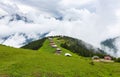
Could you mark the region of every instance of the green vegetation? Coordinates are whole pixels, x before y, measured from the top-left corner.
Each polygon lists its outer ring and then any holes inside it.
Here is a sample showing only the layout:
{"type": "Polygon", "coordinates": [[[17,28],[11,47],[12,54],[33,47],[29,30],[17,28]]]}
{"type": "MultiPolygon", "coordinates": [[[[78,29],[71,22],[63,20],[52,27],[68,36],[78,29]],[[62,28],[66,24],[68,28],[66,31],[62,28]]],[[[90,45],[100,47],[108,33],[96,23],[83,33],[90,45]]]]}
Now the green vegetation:
{"type": "MultiPolygon", "coordinates": [[[[88,44],[80,40],[74,38],[63,36],[65,37],[58,38],[65,41],[61,44],[62,47],[67,49],[73,52],[74,53],[76,53],[81,56],[87,57],[91,57],[95,55],[96,55],[102,58],[102,56],[103,58],[105,54],[102,50],[95,48],[98,50],[95,50],[95,49],[91,47],[87,48],[85,45],[85,44],[88,45],[88,44]]],[[[90,45],[89,44],[89,46],[90,46],[90,45]]]]}
{"type": "Polygon", "coordinates": [[[37,50],[42,47],[43,44],[46,39],[47,38],[45,38],[35,41],[32,42],[22,47],[22,48],[27,49],[37,50]]]}
{"type": "Polygon", "coordinates": [[[114,58],[115,63],[116,62],[120,62],[120,58],[114,58]]]}
{"type": "Polygon", "coordinates": [[[119,77],[120,75],[120,64],[118,63],[111,63],[93,62],[92,63],[91,58],[87,58],[76,55],[78,54],[73,53],[70,51],[66,49],[61,47],[61,42],[64,43],[64,40],[60,40],[60,39],[56,37],[53,39],[55,42],[62,50],[63,51],[61,55],[56,55],[54,54],[56,49],[51,47],[49,44],[49,40],[47,39],[43,42],[42,46],[37,50],[19,49],[8,47],[0,45],[0,77],[119,77]],[[72,57],[68,57],[64,56],[64,53],[67,53],[65,52],[73,54],[72,55],[72,57]]]}

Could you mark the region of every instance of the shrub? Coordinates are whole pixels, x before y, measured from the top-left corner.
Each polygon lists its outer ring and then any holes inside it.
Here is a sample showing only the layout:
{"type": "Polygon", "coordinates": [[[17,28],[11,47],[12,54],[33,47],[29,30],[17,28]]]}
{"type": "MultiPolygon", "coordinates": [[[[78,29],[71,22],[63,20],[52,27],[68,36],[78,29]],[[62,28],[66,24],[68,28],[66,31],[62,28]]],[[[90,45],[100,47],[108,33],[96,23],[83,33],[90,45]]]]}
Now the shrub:
{"type": "Polygon", "coordinates": [[[118,59],[115,59],[115,62],[120,62],[120,58],[116,58],[118,59]]]}

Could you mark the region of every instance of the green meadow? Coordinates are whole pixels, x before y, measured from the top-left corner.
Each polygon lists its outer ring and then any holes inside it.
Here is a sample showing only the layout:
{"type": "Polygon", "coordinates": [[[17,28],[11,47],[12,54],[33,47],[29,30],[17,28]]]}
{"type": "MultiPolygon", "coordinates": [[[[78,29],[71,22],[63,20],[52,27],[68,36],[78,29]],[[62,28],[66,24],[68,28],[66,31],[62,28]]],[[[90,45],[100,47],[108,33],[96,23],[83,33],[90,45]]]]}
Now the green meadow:
{"type": "Polygon", "coordinates": [[[76,55],[78,54],[73,53],[70,51],[61,47],[60,45],[62,41],[57,41],[56,37],[55,39],[54,37],[54,42],[59,46],[57,47],[61,48],[62,52],[60,55],[56,55],[55,53],[56,49],[51,47],[48,39],[45,40],[42,46],[42,47],[37,50],[23,49],[22,48],[20,49],[9,47],[4,46],[0,45],[0,77],[120,77],[120,63],[115,62],[111,63],[99,62],[90,63],[92,62],[91,58],[87,57],[88,58],[76,55]],[[65,53],[69,53],[72,54],[72,57],[68,57],[64,56],[65,53]]]}

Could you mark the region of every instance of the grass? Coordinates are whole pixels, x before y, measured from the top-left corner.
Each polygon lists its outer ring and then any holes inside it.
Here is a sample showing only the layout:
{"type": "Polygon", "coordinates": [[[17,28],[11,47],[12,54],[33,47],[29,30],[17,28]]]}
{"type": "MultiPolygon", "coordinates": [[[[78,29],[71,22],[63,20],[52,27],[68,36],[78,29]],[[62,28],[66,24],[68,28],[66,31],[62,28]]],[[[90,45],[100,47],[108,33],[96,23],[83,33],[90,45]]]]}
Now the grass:
{"type": "Polygon", "coordinates": [[[57,38],[54,38],[55,43],[59,46],[62,50],[63,51],[61,55],[56,55],[54,54],[55,50],[55,48],[52,48],[49,44],[49,40],[46,40],[43,45],[38,51],[23,49],[19,49],[8,47],[7,47],[0,45],[0,77],[119,77],[120,75],[120,64],[118,63],[105,63],[95,62],[93,66],[91,63],[90,64],[91,60],[92,59],[88,58],[82,57],[75,54],[61,47],[60,46],[60,41],[57,40],[57,38]],[[72,54],[72,57],[65,57],[63,54],[67,52],[72,54]]]}

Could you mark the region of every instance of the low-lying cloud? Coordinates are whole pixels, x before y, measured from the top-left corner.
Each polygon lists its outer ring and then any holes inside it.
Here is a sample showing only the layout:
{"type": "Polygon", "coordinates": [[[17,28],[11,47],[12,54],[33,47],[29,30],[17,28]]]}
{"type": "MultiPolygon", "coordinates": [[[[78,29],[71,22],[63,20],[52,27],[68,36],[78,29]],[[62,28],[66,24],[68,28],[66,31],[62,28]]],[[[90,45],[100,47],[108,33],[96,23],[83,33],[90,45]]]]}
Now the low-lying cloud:
{"type": "MultiPolygon", "coordinates": [[[[18,5],[25,5],[29,7],[31,7],[37,10],[38,11],[31,11],[29,10],[26,16],[30,19],[34,21],[34,23],[25,23],[21,21],[18,22],[18,21],[13,22],[4,24],[2,19],[1,21],[0,19],[0,35],[3,36],[7,34],[18,32],[28,32],[26,33],[33,32],[37,33],[42,32],[50,32],[49,36],[50,35],[66,35],[78,38],[83,40],[97,47],[101,46],[100,45],[99,43],[107,38],[118,36],[119,36],[120,32],[120,22],[119,24],[120,10],[119,12],[120,4],[119,6],[120,1],[118,0],[76,0],[34,0],[11,0],[11,2],[14,1],[13,4],[17,7],[12,6],[15,8],[9,7],[12,8],[11,13],[18,9],[19,7],[17,8],[18,5]],[[61,20],[56,19],[58,18],[61,18],[61,20]]],[[[2,7],[0,5],[0,8],[4,9],[5,11],[7,10],[2,7]]],[[[7,19],[3,19],[6,21],[7,21],[7,19]]],[[[6,1],[5,5],[7,3],[6,1]]],[[[4,0],[7,1],[9,0],[4,0]]]]}

